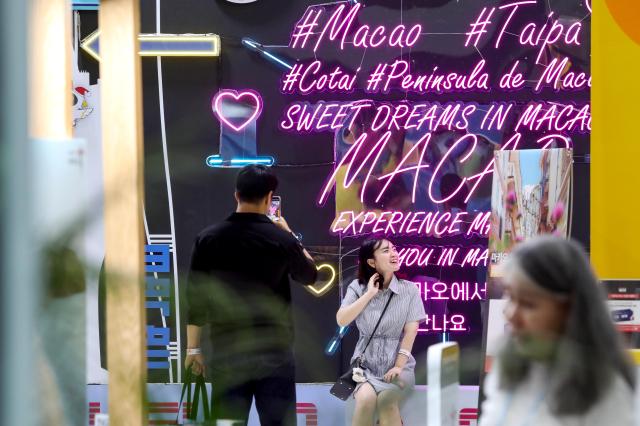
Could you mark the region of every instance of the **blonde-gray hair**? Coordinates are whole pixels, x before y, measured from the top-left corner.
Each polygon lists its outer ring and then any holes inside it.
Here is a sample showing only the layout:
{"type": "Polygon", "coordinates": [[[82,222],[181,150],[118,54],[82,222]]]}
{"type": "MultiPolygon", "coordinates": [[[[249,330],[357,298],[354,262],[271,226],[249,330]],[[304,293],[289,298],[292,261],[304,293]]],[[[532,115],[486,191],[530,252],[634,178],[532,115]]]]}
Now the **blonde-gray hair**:
{"type": "MultiPolygon", "coordinates": [[[[621,376],[631,388],[635,388],[635,373],[604,301],[605,297],[603,289],[596,277],[585,251],[576,242],[553,236],[539,236],[526,241],[517,246],[508,260],[512,267],[517,267],[536,285],[548,292],[567,297],[569,311],[563,335],[550,363],[550,394],[548,399],[552,412],[559,415],[583,413],[594,405],[607,390],[615,376],[621,376]]],[[[517,351],[514,340],[508,340],[500,355],[500,387],[512,390],[524,380],[529,370],[531,360],[517,351]]]]}

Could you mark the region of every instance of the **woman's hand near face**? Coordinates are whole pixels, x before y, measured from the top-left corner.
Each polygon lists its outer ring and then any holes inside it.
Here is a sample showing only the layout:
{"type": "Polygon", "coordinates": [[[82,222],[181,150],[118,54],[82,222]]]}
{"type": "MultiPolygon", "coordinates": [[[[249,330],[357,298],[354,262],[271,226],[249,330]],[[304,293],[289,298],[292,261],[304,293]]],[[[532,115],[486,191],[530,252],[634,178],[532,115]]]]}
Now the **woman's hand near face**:
{"type": "Polygon", "coordinates": [[[367,294],[372,298],[377,294],[379,290],[379,286],[378,281],[380,277],[379,273],[374,273],[370,278],[368,282],[367,289],[367,294]]]}
{"type": "Polygon", "coordinates": [[[342,327],[349,324],[356,319],[374,297],[378,294],[379,288],[380,276],[378,273],[374,273],[370,278],[368,282],[366,291],[355,301],[349,305],[341,307],[336,314],[336,318],[338,325],[342,327]]]}

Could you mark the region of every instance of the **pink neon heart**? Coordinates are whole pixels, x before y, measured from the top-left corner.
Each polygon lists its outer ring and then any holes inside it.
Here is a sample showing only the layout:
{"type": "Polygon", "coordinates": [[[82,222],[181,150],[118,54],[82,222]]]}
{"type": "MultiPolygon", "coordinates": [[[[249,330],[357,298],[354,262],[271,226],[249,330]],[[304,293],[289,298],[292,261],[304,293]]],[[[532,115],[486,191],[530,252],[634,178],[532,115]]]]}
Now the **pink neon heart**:
{"type": "Polygon", "coordinates": [[[223,89],[218,92],[213,99],[212,104],[212,109],[214,113],[220,121],[237,132],[242,130],[260,115],[262,108],[262,100],[260,96],[257,92],[248,89],[239,92],[231,89],[223,89]],[[231,98],[237,103],[241,103],[241,98],[247,98],[250,102],[244,102],[251,105],[255,105],[252,114],[243,121],[238,124],[234,124],[229,118],[224,116],[221,108],[222,102],[224,98],[231,98]]]}

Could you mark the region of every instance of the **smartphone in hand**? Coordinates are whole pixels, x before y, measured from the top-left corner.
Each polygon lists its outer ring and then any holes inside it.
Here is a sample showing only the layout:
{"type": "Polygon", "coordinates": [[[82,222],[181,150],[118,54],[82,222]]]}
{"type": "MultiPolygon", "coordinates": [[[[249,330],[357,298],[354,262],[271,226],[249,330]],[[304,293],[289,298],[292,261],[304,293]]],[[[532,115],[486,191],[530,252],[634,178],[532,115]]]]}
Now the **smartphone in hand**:
{"type": "Polygon", "coordinates": [[[281,217],[281,197],[279,196],[272,196],[272,198],[271,203],[269,208],[268,217],[273,220],[276,221],[281,217]]]}

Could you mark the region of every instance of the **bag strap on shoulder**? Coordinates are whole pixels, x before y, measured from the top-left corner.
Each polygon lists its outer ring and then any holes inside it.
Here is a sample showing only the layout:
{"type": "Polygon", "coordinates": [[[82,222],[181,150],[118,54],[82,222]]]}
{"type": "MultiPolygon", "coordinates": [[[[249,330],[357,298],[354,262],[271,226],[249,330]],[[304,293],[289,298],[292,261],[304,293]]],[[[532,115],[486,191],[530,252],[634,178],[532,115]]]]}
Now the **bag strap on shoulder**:
{"type": "Polygon", "coordinates": [[[386,311],[394,294],[390,289],[390,294],[388,299],[382,312],[365,346],[362,351],[363,355],[369,345],[386,311]]]}

